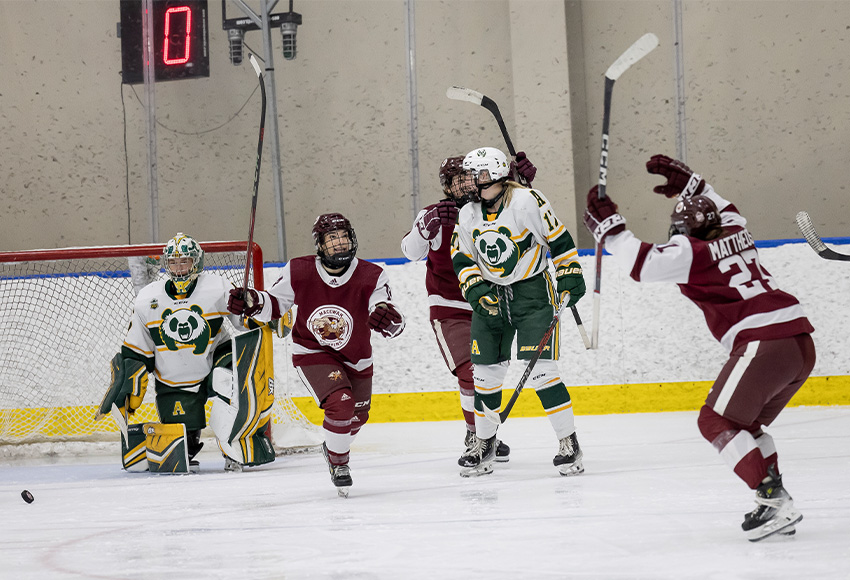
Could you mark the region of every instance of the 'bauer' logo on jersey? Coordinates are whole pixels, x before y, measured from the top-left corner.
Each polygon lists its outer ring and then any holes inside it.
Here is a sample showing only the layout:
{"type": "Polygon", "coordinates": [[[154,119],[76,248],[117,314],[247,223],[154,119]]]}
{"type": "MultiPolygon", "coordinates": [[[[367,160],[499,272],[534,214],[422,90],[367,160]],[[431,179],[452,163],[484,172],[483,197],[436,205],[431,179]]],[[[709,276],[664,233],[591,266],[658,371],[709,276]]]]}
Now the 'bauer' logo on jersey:
{"type": "Polygon", "coordinates": [[[500,272],[502,277],[510,276],[519,261],[519,249],[516,243],[511,239],[511,231],[506,227],[502,226],[495,230],[488,230],[482,231],[475,228],[472,233],[473,240],[479,253],[493,272],[500,272]]]}
{"type": "Polygon", "coordinates": [[[202,354],[206,351],[211,334],[211,329],[203,315],[203,311],[200,306],[193,305],[188,309],[180,309],[173,311],[169,308],[164,310],[162,320],[159,329],[163,342],[169,350],[176,351],[182,345],[192,345],[194,354],[202,354]]]}
{"type": "Polygon", "coordinates": [[[321,345],[330,347],[336,350],[340,350],[346,346],[353,334],[353,319],[350,313],[341,307],[333,305],[326,305],[318,308],[309,316],[306,322],[307,327],[321,345]]]}

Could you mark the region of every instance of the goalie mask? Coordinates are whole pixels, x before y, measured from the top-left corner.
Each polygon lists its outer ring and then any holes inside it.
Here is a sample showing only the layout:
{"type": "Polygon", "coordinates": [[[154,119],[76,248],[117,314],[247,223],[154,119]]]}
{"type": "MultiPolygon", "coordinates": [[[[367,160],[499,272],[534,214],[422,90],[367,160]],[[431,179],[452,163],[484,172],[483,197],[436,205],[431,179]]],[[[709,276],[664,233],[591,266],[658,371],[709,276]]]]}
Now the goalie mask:
{"type": "Polygon", "coordinates": [[[163,252],[163,260],[166,273],[174,285],[178,294],[185,294],[190,286],[197,278],[203,269],[204,251],[196,240],[179,232],[175,237],[168,241],[163,252]]]}
{"type": "Polygon", "coordinates": [[[451,157],[444,160],[441,165],[439,171],[439,178],[443,191],[447,197],[455,201],[457,206],[461,207],[470,201],[480,201],[477,188],[472,175],[464,172],[463,167],[464,157],[451,157]]]}
{"type": "Polygon", "coordinates": [[[713,201],[704,195],[697,195],[687,199],[678,201],[671,216],[671,234],[680,234],[706,240],[712,231],[720,227],[721,220],[717,209],[713,201]]]}
{"type": "Polygon", "coordinates": [[[331,213],[318,216],[314,223],[312,231],[315,247],[323,265],[328,268],[333,270],[347,267],[352,261],[356,253],[358,245],[356,235],[348,219],[338,213],[331,213]]]}

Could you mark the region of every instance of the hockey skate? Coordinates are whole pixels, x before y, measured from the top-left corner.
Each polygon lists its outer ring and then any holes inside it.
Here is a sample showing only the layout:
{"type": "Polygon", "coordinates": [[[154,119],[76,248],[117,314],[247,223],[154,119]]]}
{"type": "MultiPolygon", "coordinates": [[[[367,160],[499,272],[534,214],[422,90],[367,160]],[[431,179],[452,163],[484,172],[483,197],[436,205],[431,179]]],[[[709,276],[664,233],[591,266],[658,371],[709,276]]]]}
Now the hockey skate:
{"type": "Polygon", "coordinates": [[[226,472],[233,472],[237,473],[243,471],[243,465],[232,459],[226,456],[225,455],[225,459],[224,470],[226,472]]]}
{"type": "Polygon", "coordinates": [[[553,458],[553,463],[558,469],[561,475],[566,476],[578,475],[584,472],[582,462],[583,454],[580,448],[575,432],[567,437],[560,439],[560,444],[558,454],[553,458]]]}
{"type": "Polygon", "coordinates": [[[796,531],[795,524],[802,520],[802,515],[793,505],[793,499],[783,486],[780,475],[776,474],[775,469],[772,465],[768,470],[768,476],[767,481],[761,484],[756,490],[756,509],[746,515],[742,527],[749,541],[754,542],[759,541],[777,533],[781,535],[793,535],[796,531]]]}
{"type": "Polygon", "coordinates": [[[495,436],[486,439],[482,439],[473,434],[473,442],[469,449],[459,458],[458,463],[461,467],[460,475],[463,477],[473,477],[492,473],[496,452],[498,442],[495,436]]]}
{"type": "Polygon", "coordinates": [[[348,498],[350,489],[353,482],[348,465],[335,465],[331,464],[327,448],[325,442],[322,445],[322,451],[330,472],[332,482],[337,489],[339,497],[348,498]]]}
{"type": "MultiPolygon", "coordinates": [[[[497,439],[495,462],[508,462],[510,458],[510,447],[501,440],[497,439]]],[[[475,439],[475,433],[471,431],[467,430],[464,440],[465,454],[470,451],[475,439]]]]}

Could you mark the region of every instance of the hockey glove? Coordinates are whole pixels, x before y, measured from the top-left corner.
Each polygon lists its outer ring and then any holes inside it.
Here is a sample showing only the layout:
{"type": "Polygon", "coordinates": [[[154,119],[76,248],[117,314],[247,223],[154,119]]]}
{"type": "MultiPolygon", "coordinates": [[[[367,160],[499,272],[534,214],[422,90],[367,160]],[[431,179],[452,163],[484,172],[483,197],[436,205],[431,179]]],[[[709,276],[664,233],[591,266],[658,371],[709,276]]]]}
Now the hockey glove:
{"type": "Polygon", "coordinates": [[[520,181],[527,185],[530,185],[536,175],[537,169],[530,161],[524,152],[517,152],[514,163],[512,161],[511,174],[517,175],[520,181]]]}
{"type": "Polygon", "coordinates": [[[422,216],[416,223],[417,230],[422,238],[429,241],[435,238],[439,233],[441,226],[446,227],[453,228],[457,221],[457,217],[459,211],[456,204],[453,200],[443,200],[426,212],[422,216]]]}
{"type": "Polygon", "coordinates": [[[248,288],[247,292],[242,288],[232,288],[229,293],[229,297],[227,307],[230,312],[236,315],[242,315],[250,317],[262,310],[263,306],[260,300],[258,292],[252,288],[248,288]]]}
{"type": "Polygon", "coordinates": [[[668,178],[665,184],[654,187],[653,191],[669,198],[677,196],[684,198],[689,198],[702,192],[705,186],[705,181],[700,175],[695,173],[686,165],[679,161],[661,154],[652,156],[646,164],[647,171],[651,174],[656,174],[668,178]]]}
{"type": "Polygon", "coordinates": [[[576,260],[566,265],[558,268],[556,272],[557,290],[561,301],[568,299],[567,307],[572,307],[583,297],[586,292],[586,285],[584,280],[581,266],[576,260]]]}
{"type": "Polygon", "coordinates": [[[370,328],[378,332],[383,336],[387,338],[393,338],[401,334],[404,328],[403,317],[391,304],[379,303],[369,317],[368,322],[370,328]]]}
{"type": "Polygon", "coordinates": [[[618,207],[609,197],[600,200],[598,196],[598,186],[594,186],[588,193],[587,202],[588,205],[585,211],[583,221],[597,243],[602,243],[605,237],[609,235],[615,235],[625,230],[625,218],[617,213],[618,207]]]}
{"type": "Polygon", "coordinates": [[[461,290],[465,298],[470,304],[475,312],[484,317],[496,316],[500,316],[499,307],[499,299],[482,277],[476,275],[468,279],[466,283],[461,286],[461,290]]]}

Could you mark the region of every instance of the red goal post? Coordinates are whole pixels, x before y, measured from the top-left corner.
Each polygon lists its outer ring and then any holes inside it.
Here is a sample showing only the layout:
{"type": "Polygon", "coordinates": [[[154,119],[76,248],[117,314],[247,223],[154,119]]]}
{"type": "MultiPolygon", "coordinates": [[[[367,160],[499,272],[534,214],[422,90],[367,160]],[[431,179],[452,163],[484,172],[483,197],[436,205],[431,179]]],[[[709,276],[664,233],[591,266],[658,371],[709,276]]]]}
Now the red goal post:
{"type": "MultiPolygon", "coordinates": [[[[64,248],[0,253],[0,425],[0,445],[62,441],[117,440],[117,429],[110,419],[94,422],[94,414],[110,381],[110,360],[120,349],[132,311],[136,288],[165,275],[160,266],[163,244],[64,248]]],[[[204,270],[221,275],[237,286],[242,286],[245,273],[247,241],[214,241],[200,243],[204,251],[204,270]]],[[[311,430],[311,425],[285,394],[276,394],[273,422],[275,432],[281,427],[311,430]]],[[[249,286],[263,289],[263,256],[261,247],[253,242],[249,286]]],[[[157,421],[151,387],[144,403],[134,416],[134,422],[157,421]]]]}

